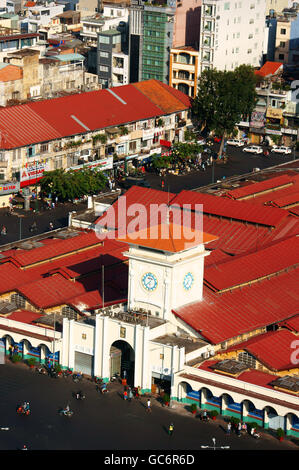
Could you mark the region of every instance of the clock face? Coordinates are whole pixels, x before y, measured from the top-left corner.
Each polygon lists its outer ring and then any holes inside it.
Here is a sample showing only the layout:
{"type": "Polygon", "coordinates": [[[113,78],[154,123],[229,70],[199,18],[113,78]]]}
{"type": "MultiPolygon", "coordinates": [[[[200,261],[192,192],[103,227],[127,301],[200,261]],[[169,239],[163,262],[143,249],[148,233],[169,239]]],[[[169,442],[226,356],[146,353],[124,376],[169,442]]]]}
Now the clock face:
{"type": "Polygon", "coordinates": [[[192,273],[188,272],[184,277],[183,284],[185,290],[190,290],[193,284],[194,280],[194,275],[193,277],[192,273]]]}
{"type": "Polygon", "coordinates": [[[149,291],[154,291],[156,288],[158,283],[157,279],[155,275],[149,272],[145,274],[144,274],[142,278],[142,284],[146,290],[147,289],[149,291]]]}

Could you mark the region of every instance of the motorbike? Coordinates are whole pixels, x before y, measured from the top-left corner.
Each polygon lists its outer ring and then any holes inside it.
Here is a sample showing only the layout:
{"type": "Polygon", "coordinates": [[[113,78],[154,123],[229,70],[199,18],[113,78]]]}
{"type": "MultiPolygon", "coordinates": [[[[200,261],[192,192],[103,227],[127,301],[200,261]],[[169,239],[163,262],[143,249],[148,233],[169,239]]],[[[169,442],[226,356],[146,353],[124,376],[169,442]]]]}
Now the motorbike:
{"type": "Polygon", "coordinates": [[[72,371],[69,369],[65,370],[62,371],[62,376],[64,377],[68,377],[72,375],[72,371]]]}
{"type": "Polygon", "coordinates": [[[75,383],[79,383],[77,382],[82,381],[82,377],[83,379],[82,375],[78,374],[73,374],[73,382],[75,383]]]}
{"type": "Polygon", "coordinates": [[[17,412],[18,414],[22,414],[27,416],[30,415],[30,408],[27,408],[23,405],[19,405],[17,408],[17,412]]]}
{"type": "Polygon", "coordinates": [[[45,375],[47,373],[44,367],[37,367],[35,370],[36,372],[42,375],[45,375]]]}
{"type": "Polygon", "coordinates": [[[71,417],[73,415],[73,411],[65,409],[61,409],[60,411],[59,409],[59,414],[62,416],[71,417]]]}
{"type": "Polygon", "coordinates": [[[119,374],[116,373],[114,374],[113,375],[110,379],[110,382],[114,382],[118,380],[119,380],[120,377],[119,374]]]}
{"type": "Polygon", "coordinates": [[[78,400],[84,400],[86,398],[84,394],[80,391],[78,392],[77,392],[73,394],[74,398],[76,398],[78,400]]]}

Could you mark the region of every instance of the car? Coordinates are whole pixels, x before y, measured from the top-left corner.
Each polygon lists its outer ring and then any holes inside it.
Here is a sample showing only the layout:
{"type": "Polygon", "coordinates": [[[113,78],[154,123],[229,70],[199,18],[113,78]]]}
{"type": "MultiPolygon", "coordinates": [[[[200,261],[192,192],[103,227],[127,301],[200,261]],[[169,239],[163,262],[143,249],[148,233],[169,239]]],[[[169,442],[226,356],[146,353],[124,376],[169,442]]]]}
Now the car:
{"type": "Polygon", "coordinates": [[[288,147],[284,146],[276,146],[276,145],[272,147],[271,152],[277,153],[290,154],[292,151],[292,149],[288,147]]]}
{"type": "Polygon", "coordinates": [[[242,152],[247,152],[252,153],[259,154],[263,153],[263,151],[262,147],[255,145],[251,145],[253,146],[246,147],[242,149],[244,151],[242,152]]]}
{"type": "Polygon", "coordinates": [[[230,145],[240,147],[244,146],[247,143],[243,140],[239,139],[230,139],[226,141],[227,145],[230,145]]]}

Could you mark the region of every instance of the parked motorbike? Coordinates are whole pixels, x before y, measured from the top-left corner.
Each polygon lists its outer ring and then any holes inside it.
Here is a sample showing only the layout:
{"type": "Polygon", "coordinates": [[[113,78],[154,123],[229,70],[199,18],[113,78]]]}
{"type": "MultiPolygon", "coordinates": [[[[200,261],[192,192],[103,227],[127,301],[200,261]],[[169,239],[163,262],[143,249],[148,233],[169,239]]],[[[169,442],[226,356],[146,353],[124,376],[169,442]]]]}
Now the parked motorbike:
{"type": "Polygon", "coordinates": [[[74,383],[77,383],[83,380],[81,379],[83,378],[81,374],[73,374],[73,379],[74,383]]]}
{"type": "Polygon", "coordinates": [[[72,371],[69,369],[65,370],[62,371],[62,376],[65,377],[70,377],[72,375],[72,371]]]}
{"type": "Polygon", "coordinates": [[[71,417],[73,415],[73,411],[72,411],[68,409],[61,409],[60,411],[59,409],[59,414],[62,416],[71,417]]]}
{"type": "Polygon", "coordinates": [[[44,367],[40,366],[41,367],[37,367],[35,370],[36,372],[42,375],[46,375],[47,372],[46,371],[44,367]]]}

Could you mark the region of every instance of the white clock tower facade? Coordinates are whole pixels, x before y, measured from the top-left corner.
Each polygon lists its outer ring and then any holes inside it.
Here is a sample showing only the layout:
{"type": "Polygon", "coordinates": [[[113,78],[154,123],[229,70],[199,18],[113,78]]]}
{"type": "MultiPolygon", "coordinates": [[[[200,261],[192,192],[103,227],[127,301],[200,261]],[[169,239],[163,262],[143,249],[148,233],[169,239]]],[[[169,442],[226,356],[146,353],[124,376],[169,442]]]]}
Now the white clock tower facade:
{"type": "Polygon", "coordinates": [[[170,320],[172,316],[171,311],[183,305],[202,300],[204,264],[204,258],[210,253],[205,248],[203,243],[185,250],[177,252],[170,252],[141,246],[133,243],[125,254],[129,259],[128,309],[131,310],[142,308],[165,320],[170,320]]]}

